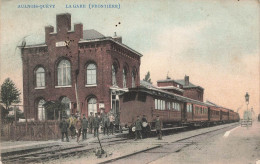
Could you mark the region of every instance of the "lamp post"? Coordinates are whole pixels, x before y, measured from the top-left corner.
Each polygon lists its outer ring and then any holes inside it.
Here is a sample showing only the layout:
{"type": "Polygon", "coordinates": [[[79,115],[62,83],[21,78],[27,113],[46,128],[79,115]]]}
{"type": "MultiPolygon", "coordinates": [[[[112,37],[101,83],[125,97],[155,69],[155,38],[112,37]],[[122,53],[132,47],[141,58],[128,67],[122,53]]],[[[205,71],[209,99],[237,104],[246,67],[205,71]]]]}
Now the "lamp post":
{"type": "Polygon", "coordinates": [[[247,106],[247,129],[248,127],[248,123],[249,119],[248,110],[249,99],[249,95],[247,91],[245,97],[245,98],[247,106]]]}

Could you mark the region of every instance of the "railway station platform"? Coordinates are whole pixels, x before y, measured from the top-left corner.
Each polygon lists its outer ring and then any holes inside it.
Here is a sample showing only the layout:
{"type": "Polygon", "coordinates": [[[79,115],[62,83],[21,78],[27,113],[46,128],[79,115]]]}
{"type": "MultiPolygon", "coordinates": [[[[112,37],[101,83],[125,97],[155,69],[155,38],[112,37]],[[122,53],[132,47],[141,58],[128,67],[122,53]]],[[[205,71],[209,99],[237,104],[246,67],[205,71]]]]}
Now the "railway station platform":
{"type": "MultiPolygon", "coordinates": [[[[9,153],[22,151],[31,150],[35,149],[35,150],[46,147],[58,145],[73,145],[93,143],[98,142],[98,139],[92,134],[87,134],[87,139],[83,141],[82,140],[82,136],[81,134],[80,141],[79,143],[78,143],[76,138],[72,139],[73,138],[69,137],[70,142],[62,142],[61,139],[44,141],[11,141],[1,142],[0,149],[1,154],[4,153],[9,153]]],[[[124,131],[122,132],[124,133],[116,133],[112,135],[107,136],[106,134],[104,137],[103,133],[99,133],[99,138],[101,142],[105,141],[107,139],[115,138],[124,136],[128,134],[128,132],[124,131]]]]}

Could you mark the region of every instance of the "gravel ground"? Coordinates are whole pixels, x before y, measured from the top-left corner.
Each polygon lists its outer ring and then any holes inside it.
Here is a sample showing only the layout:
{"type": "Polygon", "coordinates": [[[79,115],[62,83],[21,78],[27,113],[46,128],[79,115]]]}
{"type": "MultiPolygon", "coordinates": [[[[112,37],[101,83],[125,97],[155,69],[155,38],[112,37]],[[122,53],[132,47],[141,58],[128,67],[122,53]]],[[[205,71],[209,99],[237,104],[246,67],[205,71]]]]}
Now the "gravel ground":
{"type": "MultiPolygon", "coordinates": [[[[96,157],[94,152],[89,152],[80,157],[76,156],[68,158],[53,161],[47,162],[52,164],[61,163],[69,164],[74,163],[98,163],[112,159],[139,151],[143,150],[163,144],[174,142],[180,139],[192,136],[198,134],[213,130],[220,129],[224,127],[227,127],[232,125],[230,124],[225,124],[227,125],[223,125],[207,128],[184,132],[163,137],[163,140],[160,141],[155,138],[149,138],[141,140],[136,141],[130,140],[114,145],[107,146],[103,148],[107,153],[107,157],[98,158],[96,157]]],[[[167,162],[165,163],[172,163],[171,160],[167,162]]],[[[140,161],[140,163],[145,163],[145,161],[140,161]]]]}
{"type": "Polygon", "coordinates": [[[256,161],[260,160],[260,122],[255,122],[252,127],[248,129],[245,127],[239,127],[231,131],[228,137],[223,136],[226,134],[220,134],[202,141],[198,143],[185,148],[181,151],[177,153],[171,153],[171,154],[152,162],[151,164],[171,163],[173,162],[179,164],[239,164],[256,164],[256,161]]]}

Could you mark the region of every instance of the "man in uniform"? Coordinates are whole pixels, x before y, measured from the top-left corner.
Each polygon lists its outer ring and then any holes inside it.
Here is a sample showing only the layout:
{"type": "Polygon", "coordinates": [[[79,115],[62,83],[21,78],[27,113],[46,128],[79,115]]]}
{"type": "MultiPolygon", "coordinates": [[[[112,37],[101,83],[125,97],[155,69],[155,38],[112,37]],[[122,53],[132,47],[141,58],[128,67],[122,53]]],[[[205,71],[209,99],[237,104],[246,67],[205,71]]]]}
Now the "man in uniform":
{"type": "Polygon", "coordinates": [[[94,137],[99,136],[99,130],[100,118],[98,117],[98,113],[95,113],[95,117],[93,122],[94,130],[94,137]]]}
{"type": "Polygon", "coordinates": [[[73,114],[69,117],[69,127],[71,134],[71,138],[74,138],[76,134],[75,131],[75,120],[76,120],[73,114]]]}
{"type": "Polygon", "coordinates": [[[68,130],[69,124],[65,119],[67,117],[63,116],[62,120],[59,125],[59,126],[61,130],[62,136],[62,143],[64,140],[64,133],[66,137],[66,141],[69,142],[68,133],[67,128],[68,130]]]}
{"type": "Polygon", "coordinates": [[[82,140],[83,140],[87,139],[87,135],[88,121],[85,116],[85,114],[83,114],[82,125],[83,132],[82,135],[82,140]]]}
{"type": "MultiPolygon", "coordinates": [[[[111,134],[113,135],[115,123],[115,118],[112,112],[110,111],[109,117],[110,127],[111,134]]],[[[112,109],[111,108],[111,110],[112,110],[112,109]]]]}
{"type": "Polygon", "coordinates": [[[103,132],[105,136],[105,134],[106,132],[108,136],[108,134],[110,123],[108,116],[108,114],[105,114],[103,118],[103,122],[102,120],[103,126],[103,132]]]}
{"type": "Polygon", "coordinates": [[[88,117],[89,127],[89,133],[92,134],[93,126],[94,119],[93,112],[90,112],[90,116],[88,117]]]}
{"type": "Polygon", "coordinates": [[[135,123],[135,140],[137,140],[139,135],[140,139],[142,139],[142,132],[141,134],[142,127],[142,123],[138,115],[137,118],[137,119],[135,123]]]}
{"type": "Polygon", "coordinates": [[[105,122],[104,124],[105,115],[105,111],[102,107],[100,115],[101,124],[101,128],[103,131],[104,133],[104,128],[105,122]]]}
{"type": "Polygon", "coordinates": [[[156,132],[158,136],[158,140],[162,140],[162,130],[161,132],[162,126],[162,122],[159,117],[159,116],[158,114],[155,122],[155,126],[156,132]]]}
{"type": "Polygon", "coordinates": [[[79,139],[81,134],[82,126],[82,122],[80,118],[80,115],[75,116],[77,117],[76,124],[75,124],[77,131],[77,142],[79,142],[79,139]]]}
{"type": "Polygon", "coordinates": [[[120,113],[116,113],[115,122],[115,127],[116,131],[121,132],[120,129],[121,131],[120,126],[120,113]]]}
{"type": "Polygon", "coordinates": [[[146,116],[144,115],[143,114],[142,121],[142,132],[144,139],[146,137],[148,132],[147,127],[148,123],[147,122],[146,116]]]}

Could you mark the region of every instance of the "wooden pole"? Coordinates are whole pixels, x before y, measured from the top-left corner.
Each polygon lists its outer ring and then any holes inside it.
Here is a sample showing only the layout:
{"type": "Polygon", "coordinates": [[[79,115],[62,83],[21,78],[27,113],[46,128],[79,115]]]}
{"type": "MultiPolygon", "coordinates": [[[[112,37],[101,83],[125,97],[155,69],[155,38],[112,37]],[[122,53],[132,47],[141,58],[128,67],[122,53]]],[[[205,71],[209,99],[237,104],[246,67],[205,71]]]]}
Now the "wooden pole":
{"type": "Polygon", "coordinates": [[[81,113],[80,110],[80,106],[78,96],[77,82],[77,81],[76,79],[75,88],[76,97],[77,105],[77,112],[80,113],[81,113]]]}

